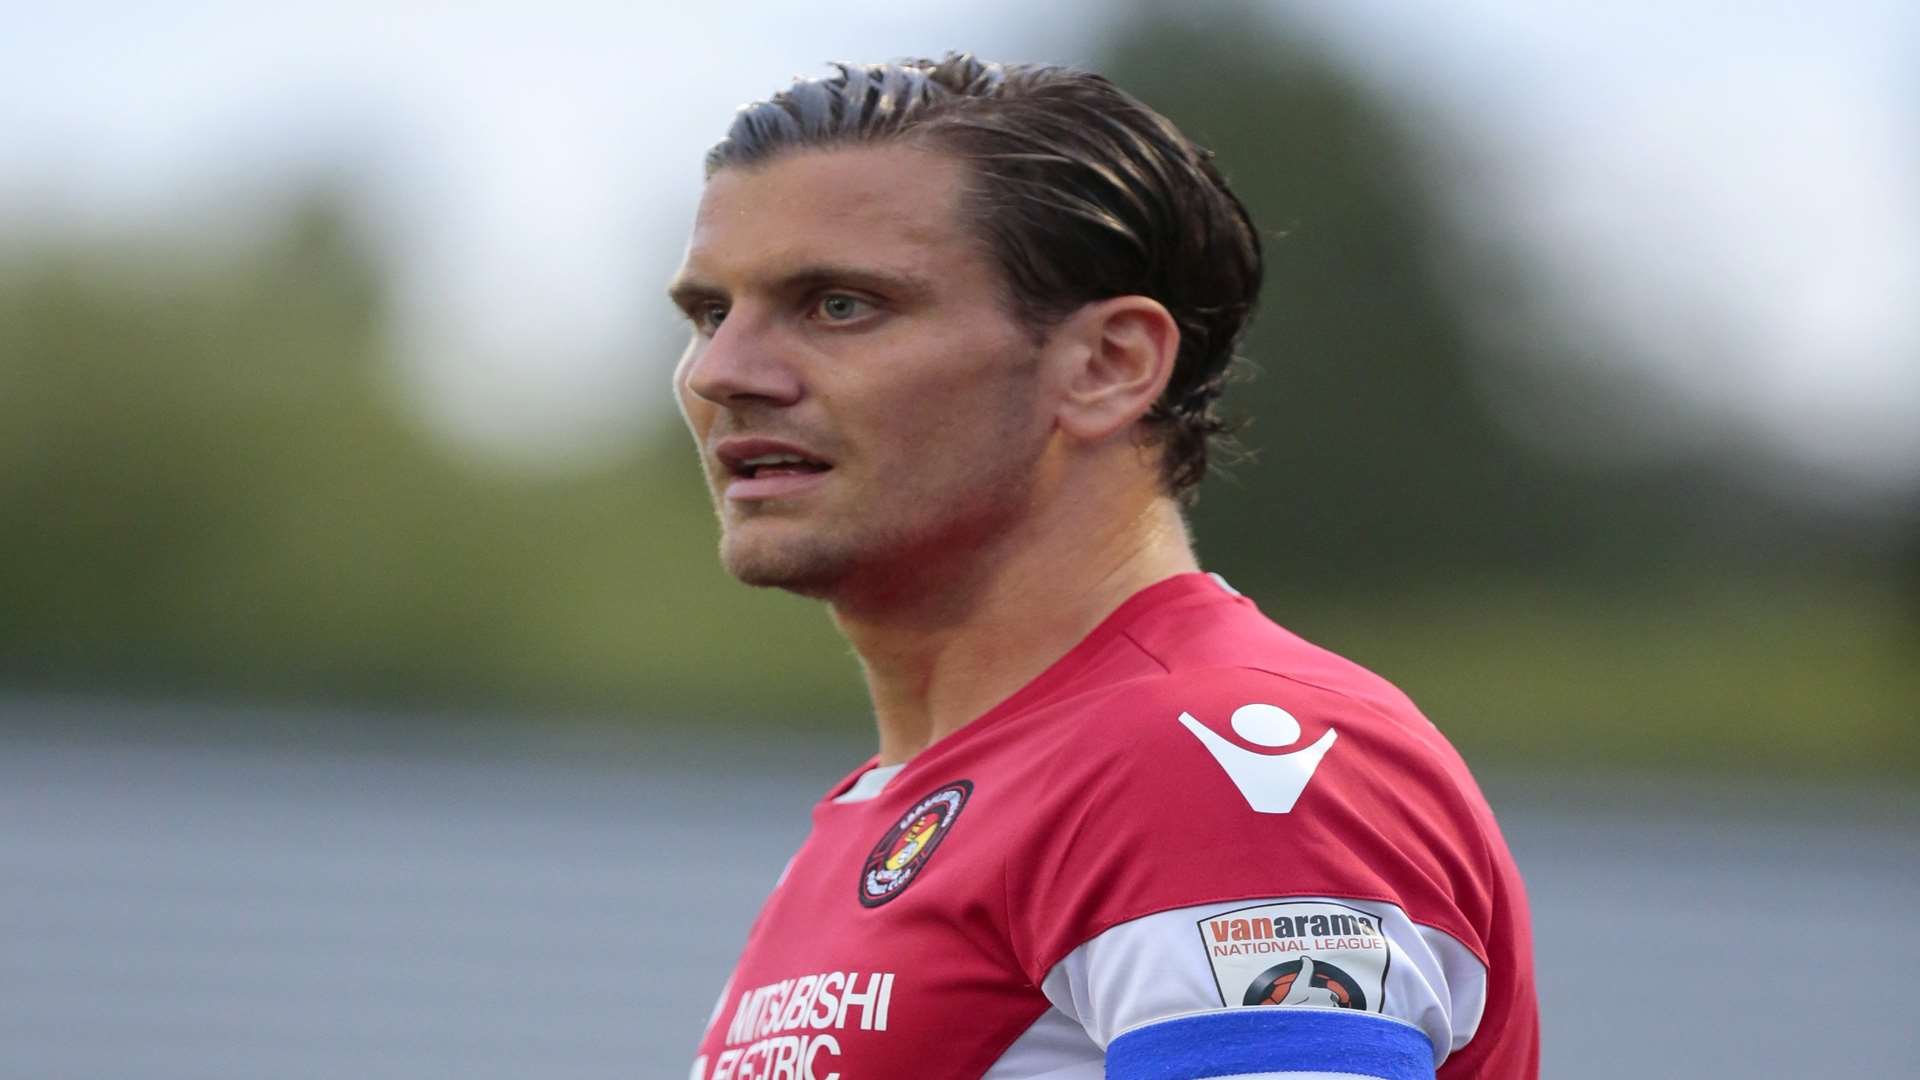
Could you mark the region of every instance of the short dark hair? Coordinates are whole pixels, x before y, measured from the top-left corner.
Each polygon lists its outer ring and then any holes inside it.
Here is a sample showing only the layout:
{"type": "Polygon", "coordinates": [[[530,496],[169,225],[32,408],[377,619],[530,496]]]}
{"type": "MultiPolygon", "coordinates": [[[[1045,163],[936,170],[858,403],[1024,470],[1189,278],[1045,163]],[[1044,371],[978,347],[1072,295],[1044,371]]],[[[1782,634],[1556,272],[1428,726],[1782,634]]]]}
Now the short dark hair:
{"type": "Polygon", "coordinates": [[[938,60],[914,59],[879,65],[836,64],[836,75],[800,80],[770,99],[741,107],[727,135],[706,157],[707,174],[766,161],[788,151],[911,140],[962,159],[973,172],[967,207],[1002,270],[1013,315],[1037,335],[1088,302],[1124,295],[1147,295],[1167,307],[1182,332],[1178,356],[1167,388],[1145,417],[1153,439],[1163,445],[1163,480],[1168,491],[1188,501],[1206,471],[1210,445],[1230,436],[1216,405],[1254,306],[1262,277],[1262,245],[1249,215],[1205,151],[1162,116],[1100,76],[1060,66],[988,64],[964,53],[938,60]]]}

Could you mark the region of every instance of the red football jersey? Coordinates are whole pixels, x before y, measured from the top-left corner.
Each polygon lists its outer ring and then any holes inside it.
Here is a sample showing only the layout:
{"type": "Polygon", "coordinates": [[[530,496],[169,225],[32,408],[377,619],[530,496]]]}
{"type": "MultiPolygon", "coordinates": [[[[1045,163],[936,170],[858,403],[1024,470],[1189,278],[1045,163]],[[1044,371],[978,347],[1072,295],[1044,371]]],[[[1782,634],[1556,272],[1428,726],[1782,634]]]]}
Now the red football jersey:
{"type": "Polygon", "coordinates": [[[1123,1029],[1198,1010],[1268,1005],[1367,1009],[1420,1026],[1433,1044],[1439,1077],[1524,1078],[1537,1075],[1538,1040],[1529,915],[1521,880],[1485,800],[1454,749],[1399,691],[1380,678],[1283,630],[1209,574],[1165,580],[1132,597],[1056,664],[994,709],[894,770],[859,769],[816,806],[812,831],[764,905],[701,1045],[694,1080],[1097,1077],[1105,1044],[1123,1029]]]}

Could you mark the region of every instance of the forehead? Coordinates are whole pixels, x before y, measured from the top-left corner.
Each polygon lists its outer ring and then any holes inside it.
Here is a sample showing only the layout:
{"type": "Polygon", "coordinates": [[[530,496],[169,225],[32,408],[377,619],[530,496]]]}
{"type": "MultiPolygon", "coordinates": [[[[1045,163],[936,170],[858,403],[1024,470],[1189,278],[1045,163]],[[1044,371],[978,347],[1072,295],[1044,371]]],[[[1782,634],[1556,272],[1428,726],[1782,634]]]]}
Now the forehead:
{"type": "Polygon", "coordinates": [[[709,178],[694,222],[682,275],[716,279],[748,278],[812,264],[860,264],[922,272],[951,264],[975,247],[960,214],[966,167],[950,155],[901,145],[793,151],[763,163],[725,168],[709,178]]]}

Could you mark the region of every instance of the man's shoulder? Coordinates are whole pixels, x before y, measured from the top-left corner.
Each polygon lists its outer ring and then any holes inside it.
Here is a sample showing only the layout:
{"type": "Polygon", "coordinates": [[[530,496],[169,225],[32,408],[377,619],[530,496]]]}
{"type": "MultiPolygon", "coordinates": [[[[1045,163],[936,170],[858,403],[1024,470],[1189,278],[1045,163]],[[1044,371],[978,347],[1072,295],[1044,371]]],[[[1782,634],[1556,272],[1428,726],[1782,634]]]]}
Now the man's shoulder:
{"type": "Polygon", "coordinates": [[[1241,664],[1187,667],[1117,683],[1066,703],[1045,723],[1055,776],[1075,775],[1134,801],[1175,800],[1186,808],[1188,819],[1218,816],[1237,819],[1251,811],[1254,820],[1290,812],[1310,792],[1324,813],[1327,804],[1366,800],[1382,813],[1402,802],[1425,817],[1469,798],[1471,781],[1457,753],[1428,719],[1389,683],[1355,666],[1356,678],[1327,678],[1324,671],[1304,672],[1278,664],[1241,664]]]}
{"type": "Polygon", "coordinates": [[[1078,754],[1093,753],[1149,761],[1151,770],[1192,755],[1173,753],[1196,735],[1195,724],[1265,753],[1312,741],[1328,730],[1342,730],[1399,763],[1450,770],[1458,756],[1412,701],[1391,682],[1356,662],[1306,640],[1268,619],[1248,601],[1171,606],[1126,626],[1125,637],[1145,663],[1120,680],[1087,679],[1072,687],[1072,699],[1047,722],[1053,736],[1078,754]]]}
{"type": "MultiPolygon", "coordinates": [[[[1382,677],[1277,627],[1245,604],[1221,617],[1217,611],[1127,630],[1155,669],[1108,682],[1083,685],[1072,697],[1055,700],[1028,730],[1025,799],[1045,828],[1033,833],[1020,859],[1060,882],[1098,883],[1098,902],[1074,893],[1062,909],[1097,908],[1102,917],[1074,923],[1082,931],[1169,907],[1253,897],[1336,896],[1393,903],[1423,923],[1477,942],[1497,889],[1492,816],[1458,753],[1410,701],[1382,677]]],[[[1077,944],[1073,933],[1062,933],[1055,946],[1077,944]]]]}
{"type": "Polygon", "coordinates": [[[1021,819],[1034,827],[1009,830],[1007,866],[1039,909],[1031,952],[1040,972],[1098,932],[1151,913],[1196,905],[1282,897],[1339,897],[1387,904],[1478,949],[1490,923],[1497,872],[1489,860],[1491,817],[1459,758],[1410,705],[1400,709],[1292,674],[1238,665],[1187,668],[1129,681],[1071,711],[1026,770],[1021,819]]]}
{"type": "Polygon", "coordinates": [[[1129,640],[1183,689],[1198,690],[1210,685],[1230,685],[1221,678],[1223,672],[1239,671],[1267,676],[1279,690],[1307,694],[1316,692],[1344,697],[1356,708],[1399,716],[1419,714],[1411,701],[1393,684],[1355,660],[1313,642],[1272,620],[1248,599],[1236,595],[1231,600],[1165,609],[1128,627],[1129,640]]]}
{"type": "MultiPolygon", "coordinates": [[[[1076,821],[1089,828],[1070,842],[1086,850],[1142,853],[1204,849],[1221,860],[1258,862],[1263,851],[1294,850],[1290,868],[1322,871],[1300,886],[1315,895],[1356,895],[1351,867],[1360,847],[1378,840],[1383,850],[1365,855],[1383,874],[1390,863],[1436,881],[1481,877],[1491,815],[1459,754],[1402,692],[1374,673],[1277,625],[1245,599],[1191,577],[1169,589],[1163,601],[1117,623],[1124,650],[1103,649],[1012,716],[992,725],[974,745],[1013,780],[1045,839],[1041,865],[1068,853],[1054,850],[1060,821],[1076,821]]],[[[1271,880],[1245,895],[1277,895],[1271,880]]]]}

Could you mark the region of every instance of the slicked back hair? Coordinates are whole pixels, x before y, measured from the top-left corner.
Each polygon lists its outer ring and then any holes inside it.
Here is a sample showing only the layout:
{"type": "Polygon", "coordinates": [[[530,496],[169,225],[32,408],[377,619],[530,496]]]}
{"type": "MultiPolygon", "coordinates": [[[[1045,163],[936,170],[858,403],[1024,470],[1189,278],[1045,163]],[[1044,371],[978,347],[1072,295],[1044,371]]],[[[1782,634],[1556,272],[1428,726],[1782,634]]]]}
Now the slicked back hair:
{"type": "Polygon", "coordinates": [[[1210,446],[1228,437],[1216,404],[1257,297],[1262,275],[1261,244],[1251,219],[1204,149],[1187,139],[1171,122],[1098,75],[1056,66],[993,64],[961,53],[936,61],[920,59],[865,66],[838,64],[830,77],[799,81],[770,99],[744,106],[706,160],[706,174],[765,162],[790,151],[902,142],[954,155],[971,169],[965,208],[1002,271],[1012,314],[1037,337],[1086,303],[1126,295],[1153,297],[1169,310],[1180,328],[1180,348],[1167,389],[1145,417],[1151,438],[1162,445],[1163,482],[1168,491],[1188,502],[1206,471],[1210,446]]]}

